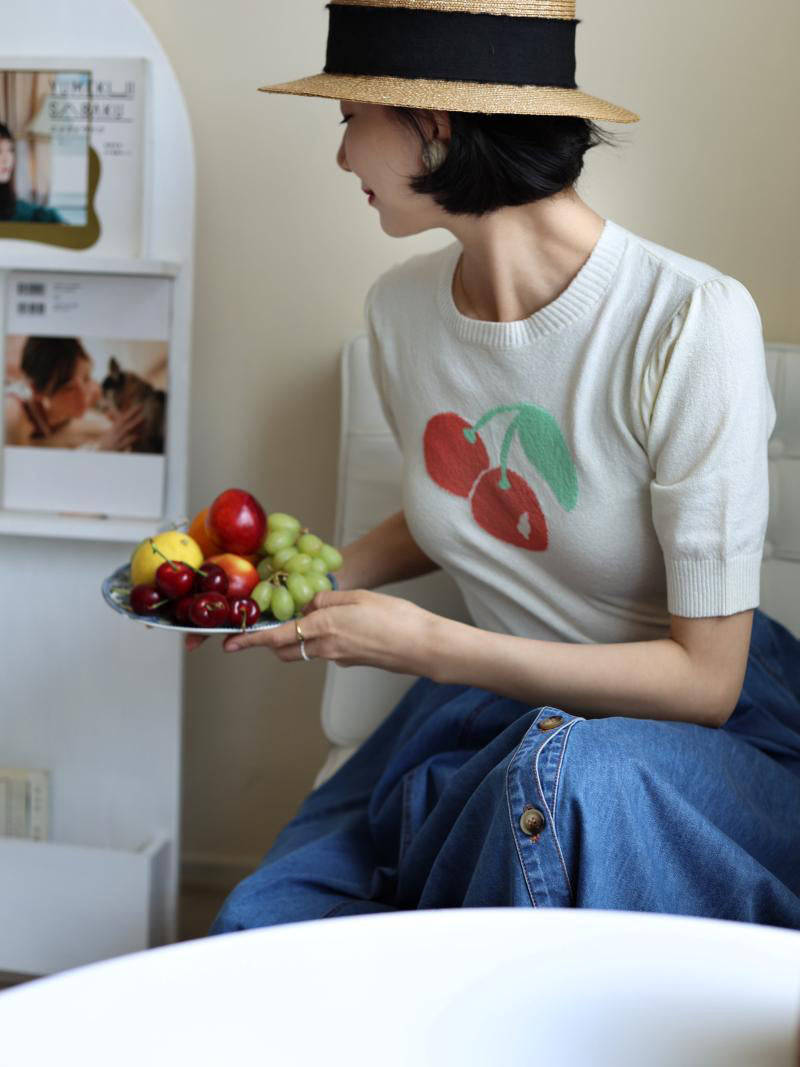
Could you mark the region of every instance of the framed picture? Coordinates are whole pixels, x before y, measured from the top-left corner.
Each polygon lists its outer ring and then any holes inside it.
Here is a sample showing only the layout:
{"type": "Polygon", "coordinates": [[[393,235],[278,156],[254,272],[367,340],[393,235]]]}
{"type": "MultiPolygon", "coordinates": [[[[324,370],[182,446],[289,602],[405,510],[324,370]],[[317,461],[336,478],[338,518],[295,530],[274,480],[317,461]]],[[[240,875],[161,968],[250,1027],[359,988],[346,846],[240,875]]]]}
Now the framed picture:
{"type": "Polygon", "coordinates": [[[142,252],[144,219],[144,138],[147,62],[136,58],[95,59],[0,58],[0,238],[41,242],[75,250],[91,249],[98,254],[138,257],[142,252]]]}
{"type": "Polygon", "coordinates": [[[171,278],[67,273],[13,272],[7,275],[5,314],[3,423],[2,508],[10,509],[90,514],[119,517],[158,518],[163,513],[164,499],[172,285],[171,278]]]}
{"type": "Polygon", "coordinates": [[[4,236],[23,236],[28,227],[86,227],[89,213],[89,132],[87,123],[80,119],[79,110],[90,94],[91,76],[90,71],[17,70],[1,69],[0,74],[0,219],[4,236]]]}

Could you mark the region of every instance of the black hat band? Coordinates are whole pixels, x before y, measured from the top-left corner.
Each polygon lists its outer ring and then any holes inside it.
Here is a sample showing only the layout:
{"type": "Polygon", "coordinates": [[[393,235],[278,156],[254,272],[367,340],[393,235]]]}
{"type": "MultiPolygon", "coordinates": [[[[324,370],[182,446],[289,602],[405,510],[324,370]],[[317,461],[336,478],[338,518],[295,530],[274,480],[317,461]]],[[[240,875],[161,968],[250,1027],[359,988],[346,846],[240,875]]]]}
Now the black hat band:
{"type": "Polygon", "coordinates": [[[472,13],[328,3],[329,25],[324,73],[430,79],[502,84],[575,88],[575,32],[579,19],[568,20],[472,13]]]}

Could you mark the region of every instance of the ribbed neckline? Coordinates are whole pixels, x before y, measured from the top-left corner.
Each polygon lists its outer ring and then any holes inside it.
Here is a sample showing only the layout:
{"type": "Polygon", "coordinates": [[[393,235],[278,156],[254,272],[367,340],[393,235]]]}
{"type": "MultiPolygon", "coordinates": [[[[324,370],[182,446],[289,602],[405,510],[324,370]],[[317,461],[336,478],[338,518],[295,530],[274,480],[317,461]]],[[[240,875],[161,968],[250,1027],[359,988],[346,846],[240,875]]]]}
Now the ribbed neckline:
{"type": "Polygon", "coordinates": [[[498,348],[511,348],[525,345],[563,328],[574,321],[595,304],[606,289],[618,266],[626,242],[627,230],[607,218],[603,229],[590,255],[566,289],[554,300],[525,319],[509,322],[477,320],[464,315],[458,309],[452,295],[453,276],[463,247],[460,241],[453,242],[444,258],[436,289],[436,301],[440,314],[448,327],[460,340],[498,348]]]}

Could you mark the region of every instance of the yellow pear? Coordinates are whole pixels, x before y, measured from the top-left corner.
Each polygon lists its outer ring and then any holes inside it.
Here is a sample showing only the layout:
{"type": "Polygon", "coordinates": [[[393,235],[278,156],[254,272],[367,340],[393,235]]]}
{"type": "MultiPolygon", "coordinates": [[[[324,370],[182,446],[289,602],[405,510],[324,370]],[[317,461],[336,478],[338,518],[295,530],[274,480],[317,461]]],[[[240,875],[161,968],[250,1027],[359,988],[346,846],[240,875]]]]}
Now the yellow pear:
{"type": "Polygon", "coordinates": [[[195,568],[199,568],[204,559],[202,550],[195,540],[182,531],[174,530],[160,533],[151,538],[147,538],[135,549],[131,559],[131,579],[133,585],[144,584],[152,585],[159,566],[167,559],[176,562],[184,562],[195,568]]]}

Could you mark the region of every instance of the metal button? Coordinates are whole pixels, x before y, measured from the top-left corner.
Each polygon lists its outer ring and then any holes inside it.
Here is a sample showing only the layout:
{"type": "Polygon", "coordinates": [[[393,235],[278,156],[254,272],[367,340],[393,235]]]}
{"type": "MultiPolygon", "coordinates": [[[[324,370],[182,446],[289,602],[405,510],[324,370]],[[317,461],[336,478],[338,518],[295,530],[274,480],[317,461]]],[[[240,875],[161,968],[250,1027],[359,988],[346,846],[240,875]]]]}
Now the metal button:
{"type": "Polygon", "coordinates": [[[553,715],[543,718],[538,724],[538,729],[541,731],[545,731],[550,730],[560,725],[563,720],[562,716],[553,715]]]}
{"type": "Polygon", "coordinates": [[[541,833],[545,826],[545,818],[541,811],[531,806],[524,809],[520,818],[520,826],[522,830],[527,836],[534,837],[541,833]]]}

